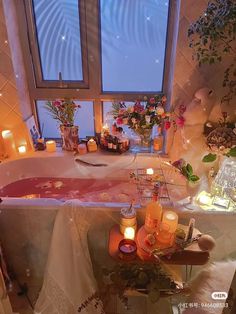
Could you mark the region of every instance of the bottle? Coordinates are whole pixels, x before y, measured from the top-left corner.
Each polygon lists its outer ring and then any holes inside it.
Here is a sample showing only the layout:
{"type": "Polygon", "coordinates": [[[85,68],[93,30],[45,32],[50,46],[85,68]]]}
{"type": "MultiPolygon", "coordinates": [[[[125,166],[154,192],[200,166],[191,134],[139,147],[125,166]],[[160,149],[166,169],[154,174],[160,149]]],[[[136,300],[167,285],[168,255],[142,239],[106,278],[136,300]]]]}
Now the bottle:
{"type": "Polygon", "coordinates": [[[145,223],[144,227],[147,233],[152,233],[156,232],[161,221],[162,215],[162,207],[158,200],[159,188],[159,186],[155,186],[154,188],[153,197],[152,201],[146,206],[146,212],[145,223]]]}
{"type": "Polygon", "coordinates": [[[115,151],[116,153],[118,146],[118,139],[119,138],[115,137],[113,139],[113,148],[112,146],[113,151],[115,151]]]}
{"type": "Polygon", "coordinates": [[[113,149],[113,139],[111,135],[108,137],[108,151],[112,151],[113,149]]]}

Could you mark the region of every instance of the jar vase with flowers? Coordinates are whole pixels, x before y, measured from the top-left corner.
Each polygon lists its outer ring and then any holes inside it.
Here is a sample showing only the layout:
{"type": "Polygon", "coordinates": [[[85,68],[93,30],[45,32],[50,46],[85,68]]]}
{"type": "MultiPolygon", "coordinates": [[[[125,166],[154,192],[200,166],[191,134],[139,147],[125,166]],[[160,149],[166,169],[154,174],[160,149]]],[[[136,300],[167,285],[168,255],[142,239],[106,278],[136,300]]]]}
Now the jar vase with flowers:
{"type": "Polygon", "coordinates": [[[152,136],[152,131],[154,126],[165,127],[165,123],[169,123],[170,117],[170,113],[166,111],[166,107],[167,99],[165,95],[157,95],[151,98],[145,97],[142,101],[138,100],[136,101],[133,106],[126,107],[125,102],[113,103],[113,108],[111,112],[110,112],[113,116],[117,125],[127,125],[135,134],[135,152],[149,151],[151,150],[152,136]]]}
{"type": "Polygon", "coordinates": [[[78,135],[79,127],[74,125],[75,114],[76,114],[78,108],[80,108],[80,105],[76,104],[73,100],[69,99],[62,99],[64,100],[49,101],[45,106],[45,108],[49,113],[52,117],[54,119],[60,123],[60,131],[62,139],[62,147],[64,150],[71,151],[77,149],[78,141],[78,135]]]}

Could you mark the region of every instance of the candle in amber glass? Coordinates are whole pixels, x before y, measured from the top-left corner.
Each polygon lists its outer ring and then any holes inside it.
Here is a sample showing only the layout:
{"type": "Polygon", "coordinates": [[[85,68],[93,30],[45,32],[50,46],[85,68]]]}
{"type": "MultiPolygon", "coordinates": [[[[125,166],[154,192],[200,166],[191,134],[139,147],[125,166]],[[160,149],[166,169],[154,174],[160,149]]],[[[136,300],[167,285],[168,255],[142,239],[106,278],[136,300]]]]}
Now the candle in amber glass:
{"type": "Polygon", "coordinates": [[[163,215],[162,223],[163,222],[165,224],[169,226],[169,231],[170,233],[174,233],[176,231],[178,224],[178,216],[175,212],[171,211],[165,211],[163,215]]]}
{"type": "Polygon", "coordinates": [[[18,152],[21,156],[22,155],[26,154],[26,146],[24,145],[22,145],[18,147],[18,152]]]}
{"type": "Polygon", "coordinates": [[[124,233],[124,238],[127,239],[134,240],[135,236],[135,229],[132,227],[126,227],[124,233]]]}
{"type": "Polygon", "coordinates": [[[50,140],[46,142],[46,151],[49,152],[56,152],[56,142],[52,140],[50,140]]]}
{"type": "Polygon", "coordinates": [[[90,139],[87,144],[88,150],[89,152],[93,152],[97,151],[97,144],[95,140],[94,139],[90,139]]]}
{"type": "Polygon", "coordinates": [[[7,156],[8,157],[14,157],[16,154],[16,149],[14,140],[12,132],[9,130],[5,130],[3,131],[2,132],[2,136],[4,144],[4,149],[7,156]]]}

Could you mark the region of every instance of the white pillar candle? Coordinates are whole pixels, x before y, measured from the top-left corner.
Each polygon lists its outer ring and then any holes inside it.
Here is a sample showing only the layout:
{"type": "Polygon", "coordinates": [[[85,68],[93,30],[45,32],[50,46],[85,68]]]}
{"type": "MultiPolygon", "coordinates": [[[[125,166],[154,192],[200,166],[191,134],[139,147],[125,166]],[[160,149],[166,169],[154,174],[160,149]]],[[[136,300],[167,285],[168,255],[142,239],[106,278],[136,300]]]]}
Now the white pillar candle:
{"type": "Polygon", "coordinates": [[[26,152],[26,145],[22,145],[18,147],[18,152],[20,155],[24,155],[26,152]]]}
{"type": "Polygon", "coordinates": [[[4,144],[4,149],[7,156],[8,157],[14,157],[16,154],[16,149],[14,140],[12,132],[9,130],[5,130],[3,131],[2,132],[2,136],[4,144]]]}
{"type": "Polygon", "coordinates": [[[170,233],[174,233],[176,231],[178,224],[178,216],[175,212],[171,211],[165,211],[163,215],[162,223],[163,222],[165,224],[169,225],[169,231],[170,233]]]}
{"type": "Polygon", "coordinates": [[[56,152],[56,142],[52,140],[50,140],[46,142],[46,151],[51,153],[52,152],[56,152]]]}
{"type": "Polygon", "coordinates": [[[124,238],[127,239],[134,240],[135,236],[135,229],[132,227],[128,227],[126,228],[125,229],[124,234],[124,238]]]}

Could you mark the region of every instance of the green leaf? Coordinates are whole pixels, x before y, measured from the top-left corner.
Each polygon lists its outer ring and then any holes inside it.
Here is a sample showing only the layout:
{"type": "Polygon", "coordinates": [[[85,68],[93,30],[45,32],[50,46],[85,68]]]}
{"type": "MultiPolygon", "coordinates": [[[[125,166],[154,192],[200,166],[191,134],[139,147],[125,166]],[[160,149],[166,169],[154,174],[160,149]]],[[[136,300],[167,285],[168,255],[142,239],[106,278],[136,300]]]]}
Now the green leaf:
{"type": "Polygon", "coordinates": [[[236,157],[236,146],[232,148],[231,148],[229,152],[228,153],[229,156],[232,157],[236,157]]]}
{"type": "Polygon", "coordinates": [[[186,167],[188,174],[191,175],[193,174],[193,170],[192,166],[188,163],[186,167]]]}
{"type": "Polygon", "coordinates": [[[206,163],[215,161],[217,157],[217,155],[215,154],[209,153],[209,154],[204,156],[202,160],[202,161],[206,163]]]}
{"type": "Polygon", "coordinates": [[[158,301],[160,297],[160,293],[159,290],[155,289],[151,290],[148,294],[148,296],[151,302],[154,303],[158,301]]]}
{"type": "Polygon", "coordinates": [[[200,178],[196,175],[191,175],[189,179],[190,181],[195,182],[199,180],[200,178]]]}
{"type": "Polygon", "coordinates": [[[189,175],[187,170],[186,166],[183,166],[182,169],[182,173],[187,179],[189,175]]]}

